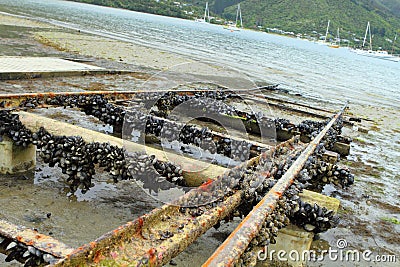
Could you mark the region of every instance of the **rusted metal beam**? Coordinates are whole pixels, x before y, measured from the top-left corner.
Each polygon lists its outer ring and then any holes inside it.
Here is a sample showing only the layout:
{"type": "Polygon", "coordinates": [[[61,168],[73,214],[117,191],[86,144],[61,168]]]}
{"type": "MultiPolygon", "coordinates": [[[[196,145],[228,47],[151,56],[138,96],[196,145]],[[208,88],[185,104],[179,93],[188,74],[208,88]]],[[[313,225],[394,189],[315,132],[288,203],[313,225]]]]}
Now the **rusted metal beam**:
{"type": "MultiPolygon", "coordinates": [[[[243,191],[238,190],[232,195],[226,198],[221,202],[217,202],[215,206],[204,206],[204,214],[197,216],[193,216],[187,212],[183,212],[179,206],[173,205],[165,205],[157,209],[102,236],[94,241],[79,248],[65,258],[60,261],[54,266],[161,266],[167,263],[181,252],[200,236],[217,223],[233,212],[239,205],[242,201],[243,191]],[[162,236],[168,232],[168,237],[162,236]]],[[[180,198],[181,200],[202,192],[201,187],[189,192],[180,198]]],[[[258,164],[259,156],[243,163],[248,166],[252,166],[258,164]]],[[[283,146],[292,146],[293,140],[283,143],[275,147],[276,148],[283,146]]],[[[179,199],[176,203],[180,203],[179,199]]]]}
{"type": "Polygon", "coordinates": [[[70,92],[46,92],[30,93],[8,94],[0,94],[0,108],[2,104],[6,108],[18,107],[21,102],[26,99],[31,98],[41,99],[52,98],[59,96],[65,96],[96,95],[102,95],[106,97],[111,97],[115,98],[119,100],[129,100],[133,96],[142,93],[163,93],[172,92],[176,93],[180,95],[192,95],[199,92],[207,92],[219,90],[223,90],[227,93],[234,93],[249,92],[259,90],[259,88],[239,89],[230,89],[221,85],[211,84],[218,87],[220,89],[168,89],[146,90],[124,91],[92,91],[70,92]]]}
{"type": "Polygon", "coordinates": [[[276,206],[279,199],[287,188],[294,182],[296,175],[300,172],[308,158],[310,157],[321,140],[336,121],[342,114],[347,106],[347,103],[331,120],[310,143],[298,158],[278,181],[270,191],[266,195],[253,209],[224,242],[202,266],[233,266],[239,259],[253,238],[256,237],[260,229],[268,214],[272,212],[276,206]]]}
{"type": "MultiPolygon", "coordinates": [[[[215,206],[207,207],[201,216],[193,216],[189,213],[181,211],[178,206],[165,205],[159,209],[154,210],[150,213],[139,218],[106,234],[98,239],[73,251],[57,264],[61,266],[83,266],[103,264],[104,265],[111,264],[115,266],[127,264],[132,265],[133,263],[160,266],[166,263],[184,249],[198,237],[233,211],[241,202],[243,192],[238,191],[215,206]],[[166,239],[162,236],[167,231],[174,236],[166,239]]],[[[122,146],[122,140],[61,122],[24,112],[19,112],[20,118],[24,125],[35,131],[42,126],[54,134],[73,135],[80,135],[86,140],[108,141],[112,144],[122,146]]],[[[217,176],[214,166],[208,166],[208,170],[211,170],[209,178],[217,176]]],[[[244,164],[257,164],[257,157],[244,164]]],[[[291,145],[291,141],[277,146],[291,145]]],[[[217,170],[227,170],[222,167],[217,170]]]]}
{"type": "Polygon", "coordinates": [[[2,107],[7,108],[15,108],[19,107],[20,103],[25,100],[30,98],[39,99],[47,99],[56,97],[61,96],[86,96],[101,95],[108,98],[114,98],[120,100],[129,100],[133,97],[138,94],[145,93],[158,93],[175,92],[181,95],[185,94],[188,95],[200,92],[211,91],[205,89],[203,90],[148,90],[126,91],[93,91],[71,92],[54,92],[34,93],[12,94],[0,94],[0,103],[2,107]]]}
{"type": "MultiPolygon", "coordinates": [[[[215,207],[209,208],[200,216],[194,217],[189,214],[180,212],[179,207],[175,206],[166,205],[136,220],[118,228],[103,236],[97,240],[77,249],[68,257],[64,261],[60,262],[60,266],[66,266],[93,265],[101,263],[105,265],[110,261],[116,266],[129,262],[142,262],[154,263],[154,265],[161,265],[166,263],[173,257],[186,248],[190,243],[215,224],[233,211],[240,204],[242,192],[237,192],[229,197],[215,207]],[[163,240],[159,231],[163,232],[167,230],[175,235],[167,240],[163,240]]],[[[54,134],[73,135],[79,135],[88,141],[107,141],[114,145],[122,146],[123,140],[57,121],[33,114],[23,112],[19,112],[20,118],[23,124],[32,130],[36,130],[43,125],[50,132],[54,134]]],[[[223,173],[227,169],[210,164],[206,170],[208,178],[212,178],[223,173]]],[[[258,161],[256,157],[245,164],[254,164],[258,161]]],[[[150,154],[155,154],[151,148],[146,148],[150,154]]]]}
{"type": "Polygon", "coordinates": [[[57,258],[63,258],[70,254],[74,249],[70,247],[53,238],[53,237],[42,234],[34,230],[20,226],[15,225],[9,222],[3,221],[5,220],[0,220],[0,237],[4,237],[12,240],[17,243],[21,243],[28,247],[29,246],[33,247],[41,251],[52,255],[57,258]]]}
{"type": "MultiPolygon", "coordinates": [[[[303,115],[308,115],[317,118],[323,119],[327,119],[331,117],[334,112],[329,110],[323,109],[318,107],[314,107],[307,105],[286,100],[274,98],[269,97],[264,95],[256,94],[250,92],[245,95],[241,94],[241,96],[249,100],[257,102],[261,104],[265,104],[285,110],[291,111],[295,113],[303,115]],[[287,104],[305,108],[314,110],[324,112],[325,114],[318,113],[298,108],[287,106],[287,104]],[[275,101],[279,103],[273,103],[270,101],[275,101]],[[248,97],[250,93],[251,97],[248,97]]],[[[353,126],[355,124],[348,120],[343,120],[343,123],[349,126],[353,126]]]]}
{"type": "MultiPolygon", "coordinates": [[[[92,91],[70,92],[44,92],[32,93],[10,94],[0,94],[0,102],[5,108],[18,107],[20,103],[26,99],[31,98],[42,99],[53,98],[59,96],[79,96],[83,95],[87,96],[94,95],[102,95],[106,97],[112,97],[121,100],[128,100],[132,97],[138,94],[145,93],[163,93],[172,92],[176,93],[180,95],[192,95],[199,92],[206,92],[215,91],[215,89],[179,89],[175,90],[167,89],[161,89],[157,90],[146,90],[124,91],[92,91]]],[[[229,89],[221,87],[222,88],[217,90],[223,90],[227,92],[245,92],[255,90],[255,88],[249,89],[229,89]]]]}
{"type": "Polygon", "coordinates": [[[251,95],[271,101],[275,101],[279,103],[281,103],[293,105],[302,107],[319,111],[325,112],[332,115],[336,112],[334,111],[325,109],[318,107],[308,105],[292,101],[280,99],[272,97],[267,96],[263,94],[262,95],[256,94],[251,93],[251,95]]]}
{"type": "Polygon", "coordinates": [[[174,206],[166,205],[149,213],[106,234],[94,241],[77,249],[70,255],[56,264],[55,266],[87,266],[91,265],[106,266],[109,264],[113,266],[161,266],[169,262],[172,258],[176,256],[190,244],[214,225],[225,217],[241,203],[241,193],[237,192],[216,207],[208,210],[202,216],[194,217],[186,213],[181,213],[178,206],[174,206]],[[174,235],[169,238],[164,239],[160,233],[164,233],[167,231],[174,235]]]}

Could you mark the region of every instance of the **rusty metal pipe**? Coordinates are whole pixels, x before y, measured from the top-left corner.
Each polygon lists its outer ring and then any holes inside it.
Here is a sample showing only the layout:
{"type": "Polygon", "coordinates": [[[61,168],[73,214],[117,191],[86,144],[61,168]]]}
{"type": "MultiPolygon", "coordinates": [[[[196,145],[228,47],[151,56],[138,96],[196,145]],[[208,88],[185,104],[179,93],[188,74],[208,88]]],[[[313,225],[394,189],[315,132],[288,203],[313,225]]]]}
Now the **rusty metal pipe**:
{"type": "Polygon", "coordinates": [[[72,248],[62,243],[54,238],[40,233],[34,230],[12,224],[3,220],[0,220],[0,236],[5,237],[14,241],[18,243],[22,243],[27,246],[31,246],[41,251],[52,255],[57,258],[64,258],[74,250],[72,248]]]}
{"type": "MultiPolygon", "coordinates": [[[[116,96],[120,96],[122,97],[128,95],[133,95],[141,93],[164,93],[169,92],[182,93],[195,93],[199,92],[216,91],[213,89],[187,89],[183,90],[177,89],[178,90],[164,89],[157,90],[146,90],[124,91],[92,91],[70,92],[46,92],[30,93],[8,94],[0,94],[0,99],[1,101],[13,99],[30,98],[50,98],[60,96],[68,96],[91,95],[95,95],[116,96]]],[[[246,89],[232,89],[222,88],[228,92],[246,92],[256,90],[256,88],[246,89]]]]}
{"type": "MultiPolygon", "coordinates": [[[[175,90],[167,89],[161,89],[157,90],[146,90],[124,91],[93,91],[71,92],[44,92],[32,93],[10,94],[0,94],[0,103],[4,101],[10,101],[5,103],[5,107],[18,107],[20,102],[27,98],[51,98],[59,96],[68,96],[91,95],[101,95],[113,97],[117,97],[120,99],[126,99],[130,96],[141,93],[159,93],[174,92],[180,94],[191,94],[199,92],[216,91],[215,89],[187,89],[183,90],[179,89],[175,90]]],[[[227,92],[239,93],[242,92],[249,92],[253,91],[258,90],[263,87],[259,87],[244,89],[230,89],[220,85],[217,85],[220,89],[217,90],[223,90],[227,92]]]]}
{"type": "Polygon", "coordinates": [[[296,176],[301,170],[307,160],[315,150],[316,147],[328,131],[336,121],[342,114],[347,106],[347,102],[342,109],[338,112],[324,128],[307,147],[282,177],[266,195],[253,209],[224,242],[203,265],[204,267],[209,266],[232,266],[238,261],[253,238],[257,236],[263,223],[268,215],[273,211],[276,205],[277,201],[288,187],[293,183],[296,176]]]}

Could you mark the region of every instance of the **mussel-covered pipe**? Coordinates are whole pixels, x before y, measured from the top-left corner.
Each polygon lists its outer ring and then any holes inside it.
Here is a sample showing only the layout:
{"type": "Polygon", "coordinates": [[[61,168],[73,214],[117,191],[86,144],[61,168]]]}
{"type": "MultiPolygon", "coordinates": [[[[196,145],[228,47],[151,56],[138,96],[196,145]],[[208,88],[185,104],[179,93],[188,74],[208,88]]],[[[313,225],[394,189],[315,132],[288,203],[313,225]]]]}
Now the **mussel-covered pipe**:
{"type": "MultiPolygon", "coordinates": [[[[200,92],[209,92],[209,89],[187,89],[183,90],[179,89],[159,89],[157,90],[147,90],[125,91],[93,91],[71,92],[49,92],[33,93],[11,94],[4,94],[0,95],[0,104],[4,102],[4,107],[18,107],[20,103],[24,100],[28,98],[38,98],[40,99],[51,98],[59,96],[68,96],[91,95],[100,95],[112,97],[125,100],[137,94],[144,93],[163,93],[172,92],[184,95],[188,94],[192,94],[200,92]]],[[[226,91],[227,93],[232,92],[239,93],[244,92],[259,91],[260,89],[271,88],[275,88],[279,85],[275,85],[260,87],[245,89],[229,89],[221,85],[217,85],[220,89],[226,91]]]]}
{"type": "Polygon", "coordinates": [[[263,222],[265,221],[267,215],[271,213],[277,204],[277,202],[287,188],[293,183],[295,178],[302,168],[307,160],[312,154],[321,140],[336,121],[342,114],[347,106],[347,102],[342,109],[338,112],[307,147],[282,177],[266,195],[253,209],[225,241],[202,266],[233,266],[239,259],[253,238],[258,234],[263,222]]]}
{"type": "MultiPolygon", "coordinates": [[[[106,97],[112,97],[120,99],[128,100],[137,94],[144,93],[152,93],[156,92],[159,93],[171,91],[172,90],[160,90],[156,91],[152,90],[138,90],[136,91],[93,91],[71,92],[53,92],[33,93],[11,94],[4,94],[0,95],[0,103],[3,103],[1,107],[8,108],[19,107],[20,103],[29,98],[42,99],[47,99],[56,97],[61,96],[79,96],[86,95],[84,96],[102,95],[106,97]]],[[[208,90],[175,90],[173,91],[179,94],[189,94],[197,92],[206,91],[208,90]]]]}
{"type": "MultiPolygon", "coordinates": [[[[177,156],[172,153],[149,147],[117,138],[112,136],[100,133],[73,125],[61,122],[38,115],[26,112],[18,112],[21,122],[29,129],[33,131],[38,131],[40,127],[44,127],[49,133],[56,135],[76,136],[77,135],[81,136],[86,142],[104,142],[106,141],[113,145],[120,147],[124,147],[129,151],[145,151],[149,154],[154,155],[161,161],[171,161],[171,159],[176,160],[177,156]]],[[[179,164],[183,170],[200,170],[198,171],[184,171],[183,175],[189,186],[197,186],[209,179],[214,179],[218,176],[223,174],[226,170],[225,168],[196,160],[183,156],[179,156],[179,164]]]]}
{"type": "Polygon", "coordinates": [[[33,261],[37,261],[43,263],[51,263],[65,257],[73,251],[74,249],[49,236],[45,235],[33,230],[12,224],[3,220],[0,220],[0,252],[5,254],[12,258],[22,262],[33,261]],[[4,251],[1,251],[3,247],[4,251]]]}

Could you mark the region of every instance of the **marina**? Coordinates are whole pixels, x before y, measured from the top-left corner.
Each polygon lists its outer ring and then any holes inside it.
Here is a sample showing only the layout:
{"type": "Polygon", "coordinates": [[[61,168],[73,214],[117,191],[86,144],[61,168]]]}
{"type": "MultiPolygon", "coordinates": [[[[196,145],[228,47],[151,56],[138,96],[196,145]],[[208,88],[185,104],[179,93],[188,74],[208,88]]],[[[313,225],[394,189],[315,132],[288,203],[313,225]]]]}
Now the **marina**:
{"type": "MultiPolygon", "coordinates": [[[[258,256],[266,249],[322,250],[336,247],[338,239],[346,239],[350,247],[343,249],[372,250],[372,255],[396,256],[398,243],[398,167],[399,129],[397,121],[399,102],[396,84],[399,63],[359,56],[344,48],[334,49],[304,41],[245,30],[232,33],[214,25],[68,2],[26,1],[17,4],[4,0],[0,23],[9,37],[2,40],[2,47],[17,40],[22,48],[1,50],[0,63],[0,147],[2,153],[0,185],[0,265],[11,266],[137,266],[252,266],[269,263],[258,256]],[[29,19],[7,15],[20,13],[23,8],[29,19]],[[31,57],[32,51],[42,51],[41,56],[31,57]],[[80,14],[92,18],[90,26],[80,14]],[[207,43],[201,42],[207,36],[213,36],[207,43]],[[101,16],[110,21],[96,21],[101,16]]],[[[336,262],[324,259],[323,266],[336,266],[336,262]]],[[[291,260],[292,267],[306,262],[291,260]]],[[[308,260],[307,265],[313,267],[320,263],[308,260]]],[[[380,266],[396,266],[396,262],[388,262],[380,266]]]]}

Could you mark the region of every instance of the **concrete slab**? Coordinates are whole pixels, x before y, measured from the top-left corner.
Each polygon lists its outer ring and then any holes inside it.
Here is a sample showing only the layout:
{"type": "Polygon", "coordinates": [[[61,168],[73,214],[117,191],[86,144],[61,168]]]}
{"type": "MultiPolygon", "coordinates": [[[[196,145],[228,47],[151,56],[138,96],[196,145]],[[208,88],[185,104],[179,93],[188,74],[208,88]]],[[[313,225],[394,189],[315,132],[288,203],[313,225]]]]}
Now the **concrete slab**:
{"type": "Polygon", "coordinates": [[[0,73],[7,73],[30,72],[58,72],[79,71],[100,70],[104,70],[103,68],[91,65],[66,60],[58,58],[50,57],[7,57],[0,57],[0,73]]]}

